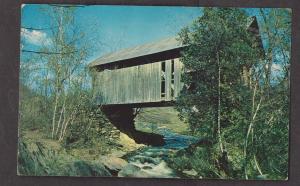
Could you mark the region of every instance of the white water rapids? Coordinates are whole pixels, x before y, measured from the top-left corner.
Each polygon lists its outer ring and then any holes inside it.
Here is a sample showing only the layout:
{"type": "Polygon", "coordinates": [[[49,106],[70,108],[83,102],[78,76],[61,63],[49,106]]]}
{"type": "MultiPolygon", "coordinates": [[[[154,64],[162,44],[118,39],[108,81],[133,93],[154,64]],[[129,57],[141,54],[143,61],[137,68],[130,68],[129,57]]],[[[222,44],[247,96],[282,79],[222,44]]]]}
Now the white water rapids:
{"type": "Polygon", "coordinates": [[[132,169],[129,174],[122,170],[119,176],[145,177],[162,178],[177,178],[176,172],[169,167],[165,160],[168,158],[169,153],[177,151],[186,148],[190,145],[197,142],[199,139],[191,136],[183,135],[178,134],[170,131],[171,130],[165,129],[159,129],[157,133],[163,135],[165,140],[165,145],[160,147],[153,147],[149,146],[138,150],[131,154],[126,158],[131,167],[129,166],[132,169]]]}

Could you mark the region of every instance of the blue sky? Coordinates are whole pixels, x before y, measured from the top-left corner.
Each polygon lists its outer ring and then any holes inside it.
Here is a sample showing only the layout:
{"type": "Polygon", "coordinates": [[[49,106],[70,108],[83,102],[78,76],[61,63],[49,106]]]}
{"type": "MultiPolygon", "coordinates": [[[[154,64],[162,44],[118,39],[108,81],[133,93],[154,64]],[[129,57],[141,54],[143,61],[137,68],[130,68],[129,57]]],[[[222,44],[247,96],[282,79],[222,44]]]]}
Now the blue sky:
{"type": "MultiPolygon", "coordinates": [[[[202,11],[201,7],[182,7],[160,6],[124,6],[102,5],[92,5],[78,8],[75,12],[75,20],[77,25],[91,38],[93,45],[93,52],[84,63],[88,63],[97,58],[107,53],[126,48],[170,37],[176,36],[182,28],[191,24],[197,17],[201,16],[202,11]]],[[[22,27],[45,28],[49,28],[49,17],[43,12],[50,6],[45,4],[27,4],[22,6],[21,23],[22,27]]],[[[43,44],[47,44],[49,41],[49,30],[35,30],[21,29],[21,37],[22,41],[21,48],[29,50],[38,50],[43,44]]],[[[257,16],[259,26],[262,19],[257,8],[242,8],[247,12],[249,16],[257,16]]],[[[21,60],[27,57],[27,53],[23,53],[21,56],[21,60]]],[[[280,66],[274,64],[274,68],[280,69],[280,66]]],[[[263,39],[263,44],[266,45],[266,43],[263,39]]]]}
{"type": "MultiPolygon", "coordinates": [[[[202,12],[200,7],[182,7],[160,6],[124,6],[102,5],[92,5],[78,8],[75,12],[75,20],[78,25],[93,41],[93,54],[87,59],[87,63],[107,53],[125,48],[131,47],[153,41],[175,36],[182,28],[191,24],[202,12]]],[[[44,12],[45,9],[49,8],[49,5],[44,4],[27,4],[22,6],[22,14],[21,21],[22,27],[45,28],[49,27],[49,19],[44,12]]],[[[47,30],[23,30],[21,32],[23,43],[22,49],[37,50],[43,44],[49,42],[47,30]]],[[[244,8],[249,15],[250,16],[256,16],[260,24],[261,19],[257,8],[244,8]]]]}
{"type": "MultiPolygon", "coordinates": [[[[94,46],[94,51],[93,55],[89,57],[88,61],[92,60],[106,53],[122,49],[169,37],[175,36],[182,28],[191,24],[194,19],[201,15],[201,7],[182,7],[160,6],[123,6],[101,5],[95,5],[93,6],[85,6],[77,9],[75,17],[77,24],[95,41],[99,41],[100,44],[94,46]]],[[[43,9],[49,7],[48,5],[34,4],[28,4],[22,7],[22,14],[21,23],[23,27],[44,28],[48,28],[49,18],[43,13],[43,9]]],[[[23,47],[27,49],[37,49],[42,41],[47,42],[47,31],[30,31],[26,30],[25,39],[25,43],[23,47]]],[[[252,9],[245,9],[251,16],[255,15],[259,17],[257,9],[252,9]]]]}
{"type": "MultiPolygon", "coordinates": [[[[98,57],[106,53],[121,49],[126,48],[161,39],[174,36],[185,26],[189,25],[194,19],[201,15],[201,9],[197,7],[161,7],[139,6],[99,6],[85,6],[76,10],[76,20],[78,25],[89,35],[105,44],[100,46],[95,45],[95,52],[90,58],[90,60],[98,57]],[[93,31],[89,29],[93,27],[93,31]]],[[[48,17],[44,15],[42,8],[46,8],[48,5],[29,5],[23,6],[21,23],[23,27],[47,28],[48,24],[48,17]]],[[[37,48],[41,40],[47,40],[47,31],[35,31],[35,34],[31,31],[26,34],[27,43],[23,48],[37,48]]]]}

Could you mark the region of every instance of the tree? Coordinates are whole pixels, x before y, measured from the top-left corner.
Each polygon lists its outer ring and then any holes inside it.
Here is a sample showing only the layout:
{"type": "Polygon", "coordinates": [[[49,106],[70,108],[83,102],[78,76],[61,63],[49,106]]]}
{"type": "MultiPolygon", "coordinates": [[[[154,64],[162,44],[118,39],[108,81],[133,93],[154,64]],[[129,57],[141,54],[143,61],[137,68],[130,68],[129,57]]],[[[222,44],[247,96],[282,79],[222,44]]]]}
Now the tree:
{"type": "Polygon", "coordinates": [[[256,35],[247,30],[247,15],[241,9],[219,8],[204,8],[203,16],[197,19],[192,26],[184,29],[180,34],[181,41],[187,45],[181,59],[185,67],[183,78],[185,86],[177,100],[177,108],[185,119],[189,122],[191,130],[194,134],[210,139],[215,145],[208,147],[209,156],[216,159],[212,161],[199,156],[199,160],[218,167],[211,170],[219,177],[224,177],[252,179],[260,178],[279,179],[285,179],[288,174],[288,142],[289,108],[289,75],[290,53],[290,11],[285,9],[263,9],[259,11],[262,17],[260,34],[264,43],[265,51],[261,50],[256,35]],[[275,64],[280,67],[280,72],[274,70],[275,64]],[[221,171],[216,174],[215,169],[221,171]]]}
{"type": "Polygon", "coordinates": [[[248,150],[253,158],[254,165],[257,167],[257,162],[260,162],[261,167],[260,172],[266,174],[271,178],[278,179],[286,179],[288,175],[288,164],[289,122],[289,115],[290,111],[289,107],[290,101],[289,72],[291,48],[291,13],[290,9],[260,9],[260,14],[262,18],[261,30],[261,34],[265,43],[265,59],[260,67],[262,74],[260,79],[261,81],[260,90],[261,108],[257,115],[256,123],[254,127],[251,131],[251,137],[250,146],[248,150]]]}
{"type": "Polygon", "coordinates": [[[291,45],[291,13],[292,13],[290,9],[264,9],[260,8],[259,11],[260,15],[262,18],[262,24],[261,29],[263,38],[265,42],[266,57],[265,74],[266,78],[265,79],[266,90],[269,95],[269,93],[272,81],[272,76],[277,74],[272,74],[272,70],[273,66],[278,65],[282,67],[285,78],[288,78],[289,74],[290,55],[291,45]]]}
{"type": "Polygon", "coordinates": [[[87,58],[89,50],[85,35],[76,25],[74,14],[75,8],[69,7],[68,8],[55,6],[48,9],[47,13],[51,19],[50,20],[50,27],[51,29],[50,44],[41,49],[45,53],[55,52],[58,55],[43,55],[42,58],[47,62],[47,73],[51,73],[53,87],[51,87],[53,92],[52,97],[54,98],[53,103],[52,130],[51,135],[53,139],[56,135],[61,141],[65,133],[67,127],[74,119],[76,112],[76,108],[78,104],[73,105],[67,93],[73,91],[74,85],[79,81],[84,82],[75,77],[81,75],[84,68],[84,60],[87,58]]]}
{"type": "Polygon", "coordinates": [[[73,122],[80,106],[80,101],[85,96],[83,96],[89,88],[89,81],[88,70],[86,66],[86,60],[93,51],[91,45],[95,44],[90,41],[86,33],[78,25],[75,18],[76,7],[70,6],[47,6],[40,10],[49,18],[44,30],[48,37],[46,42],[32,50],[25,49],[27,44],[23,42],[22,54],[23,58],[27,58],[26,63],[22,63],[21,69],[21,73],[24,77],[22,83],[25,83],[27,87],[34,90],[36,94],[43,98],[44,102],[41,103],[44,109],[43,112],[50,117],[46,119],[42,123],[50,127],[46,121],[52,120],[51,125],[51,137],[62,140],[65,135],[67,127],[73,122]]]}
{"type": "MultiPolygon", "coordinates": [[[[248,68],[253,67],[257,64],[260,57],[259,44],[256,37],[252,33],[247,30],[249,19],[244,11],[239,9],[223,8],[203,8],[203,15],[197,19],[191,27],[185,29],[180,33],[180,37],[183,43],[187,46],[183,53],[181,60],[185,67],[185,71],[183,75],[183,81],[185,85],[177,101],[177,107],[181,114],[186,117],[193,132],[203,137],[207,137],[218,144],[218,150],[220,153],[220,157],[227,153],[226,146],[226,133],[222,130],[234,124],[232,120],[238,115],[239,119],[249,120],[249,106],[248,99],[251,93],[251,88],[244,83],[242,76],[244,67],[248,68]],[[241,105],[245,105],[241,110],[241,105]]],[[[231,176],[228,171],[226,176],[231,176]]],[[[245,124],[242,129],[245,130],[245,124]]]]}

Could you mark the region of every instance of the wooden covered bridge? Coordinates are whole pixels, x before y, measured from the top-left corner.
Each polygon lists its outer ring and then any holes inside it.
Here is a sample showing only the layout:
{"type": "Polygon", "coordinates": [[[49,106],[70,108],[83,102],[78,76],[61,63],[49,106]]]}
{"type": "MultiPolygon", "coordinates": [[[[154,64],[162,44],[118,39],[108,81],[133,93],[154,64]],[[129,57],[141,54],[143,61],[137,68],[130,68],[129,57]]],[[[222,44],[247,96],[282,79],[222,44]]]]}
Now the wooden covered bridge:
{"type": "Polygon", "coordinates": [[[182,87],[181,78],[182,63],[179,60],[180,52],[183,47],[176,38],[170,38],[156,42],[143,45],[109,54],[102,57],[90,64],[91,67],[96,67],[98,72],[95,75],[93,82],[93,86],[95,90],[95,96],[98,104],[105,105],[117,105],[121,104],[134,105],[138,107],[150,106],[160,106],[175,100],[175,98],[179,93],[182,87]]]}
{"type": "MultiPolygon", "coordinates": [[[[135,130],[134,126],[135,108],[163,106],[169,106],[173,104],[183,86],[181,81],[181,77],[183,66],[179,59],[182,50],[185,46],[176,38],[169,38],[160,41],[146,44],[114,52],[103,56],[90,63],[89,67],[95,71],[93,76],[92,85],[94,89],[94,96],[98,105],[102,105],[102,110],[117,128],[131,137],[137,142],[155,145],[163,144],[163,140],[161,136],[154,134],[143,133],[135,130]]],[[[249,23],[248,29],[255,34],[259,36],[258,24],[254,16],[249,23]]]]}

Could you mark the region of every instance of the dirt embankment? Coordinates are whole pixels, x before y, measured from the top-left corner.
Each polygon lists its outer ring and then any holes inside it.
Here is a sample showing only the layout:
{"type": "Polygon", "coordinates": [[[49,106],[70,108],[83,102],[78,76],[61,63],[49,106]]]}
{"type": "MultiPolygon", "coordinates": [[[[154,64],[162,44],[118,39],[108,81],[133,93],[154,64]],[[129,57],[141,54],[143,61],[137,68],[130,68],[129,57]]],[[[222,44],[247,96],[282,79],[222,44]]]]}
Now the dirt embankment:
{"type": "Polygon", "coordinates": [[[118,142],[109,146],[105,147],[110,149],[104,149],[103,146],[108,144],[98,144],[101,148],[93,147],[95,148],[73,147],[70,149],[67,148],[61,143],[56,140],[51,139],[44,133],[38,130],[30,130],[26,131],[23,131],[19,138],[18,175],[36,175],[45,176],[49,175],[56,176],[115,176],[121,169],[127,165],[127,161],[121,158],[122,156],[143,146],[136,143],[125,134],[121,133],[118,142]]]}

